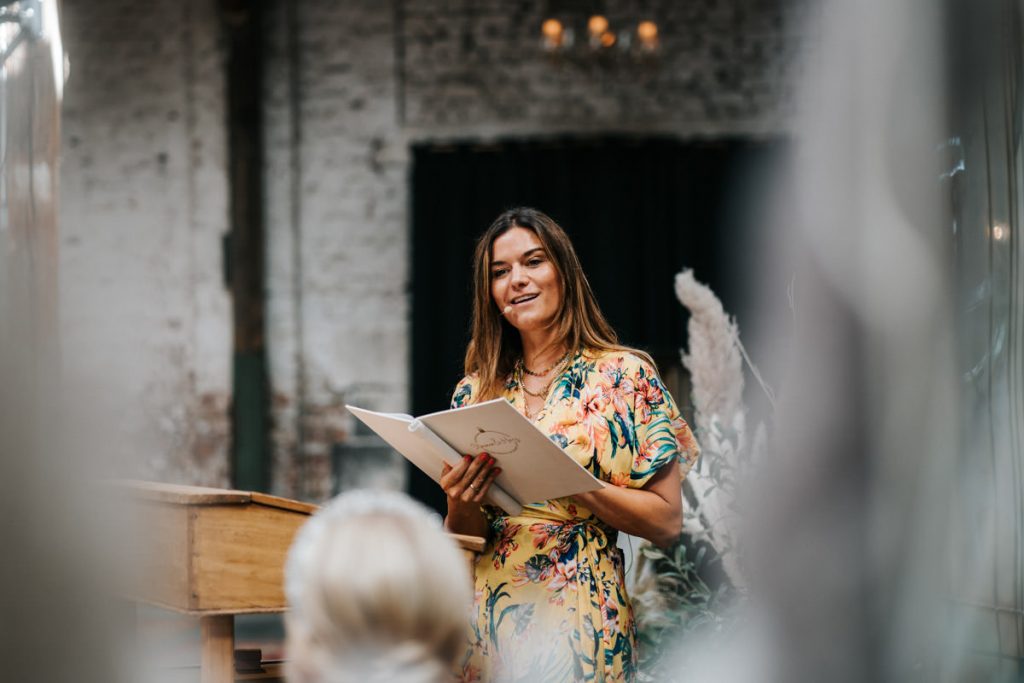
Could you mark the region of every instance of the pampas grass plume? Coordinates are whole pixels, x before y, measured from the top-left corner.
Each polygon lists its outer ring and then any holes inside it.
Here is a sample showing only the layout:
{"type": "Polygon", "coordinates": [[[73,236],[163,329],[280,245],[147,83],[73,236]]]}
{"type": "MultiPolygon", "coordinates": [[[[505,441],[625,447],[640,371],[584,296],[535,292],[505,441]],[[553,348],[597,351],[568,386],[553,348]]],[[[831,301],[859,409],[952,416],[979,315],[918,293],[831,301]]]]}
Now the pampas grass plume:
{"type": "Polygon", "coordinates": [[[682,362],[690,374],[698,429],[701,436],[711,433],[711,417],[716,416],[726,424],[732,423],[738,413],[742,412],[743,378],[741,354],[738,343],[738,329],[734,319],[727,315],[721,303],[710,288],[696,280],[691,269],[685,269],[675,277],[675,291],[679,301],[692,313],[688,325],[689,353],[682,353],[682,362]]]}

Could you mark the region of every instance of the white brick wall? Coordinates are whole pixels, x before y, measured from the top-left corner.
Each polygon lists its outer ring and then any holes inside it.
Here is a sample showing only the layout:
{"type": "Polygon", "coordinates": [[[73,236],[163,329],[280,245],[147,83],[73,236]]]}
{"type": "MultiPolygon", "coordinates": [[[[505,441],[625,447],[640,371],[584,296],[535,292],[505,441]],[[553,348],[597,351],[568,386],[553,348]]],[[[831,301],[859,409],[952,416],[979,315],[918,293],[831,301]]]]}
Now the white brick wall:
{"type": "Polygon", "coordinates": [[[71,66],[64,107],[61,224],[61,320],[69,374],[85,379],[117,428],[108,445],[130,460],[134,474],[168,480],[220,485],[226,483],[227,409],[230,386],[230,308],[222,283],[220,239],[227,227],[222,59],[213,7],[202,0],[159,0],[142,4],[127,1],[64,5],[65,46],[71,66]]]}
{"type": "Polygon", "coordinates": [[[709,0],[650,4],[629,0],[606,3],[611,29],[634,26],[639,19],[653,18],[660,28],[661,56],[653,65],[619,64],[608,66],[552,61],[539,50],[539,31],[548,2],[404,2],[403,26],[405,122],[415,137],[523,134],[589,130],[665,131],[682,135],[753,134],[777,133],[784,129],[789,112],[789,85],[800,29],[797,13],[806,3],[801,0],[709,0]]]}
{"type": "MultiPolygon", "coordinates": [[[[408,328],[405,165],[396,117],[393,11],[387,3],[369,2],[303,2],[295,6],[294,27],[289,26],[288,9],[280,2],[272,11],[269,32],[269,94],[266,111],[268,146],[268,269],[271,378],[275,389],[275,490],[285,494],[321,498],[329,492],[329,450],[351,428],[344,402],[370,403],[384,409],[403,409],[407,401],[408,328]],[[291,148],[297,117],[298,150],[291,148]],[[290,50],[297,50],[298,62],[289,60],[290,50]]],[[[382,484],[401,487],[400,468],[394,468],[382,484]]]]}

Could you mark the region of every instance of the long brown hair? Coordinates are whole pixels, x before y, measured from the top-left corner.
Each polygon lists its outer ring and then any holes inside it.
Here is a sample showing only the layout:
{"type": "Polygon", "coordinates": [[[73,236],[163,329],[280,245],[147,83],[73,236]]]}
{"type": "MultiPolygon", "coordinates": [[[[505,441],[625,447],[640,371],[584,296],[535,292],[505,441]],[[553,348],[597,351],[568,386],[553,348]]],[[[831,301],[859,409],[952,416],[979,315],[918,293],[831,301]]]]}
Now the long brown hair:
{"type": "Polygon", "coordinates": [[[488,400],[500,396],[506,379],[523,353],[520,334],[501,314],[491,295],[491,255],[494,241],[510,229],[517,227],[532,231],[538,238],[554,266],[562,287],[562,300],[553,322],[556,327],[553,343],[571,350],[585,349],[593,351],[626,351],[635,353],[654,365],[647,353],[620,345],[616,334],[602,314],[568,235],[553,219],[536,209],[521,207],[503,212],[478,239],[474,256],[474,287],[472,334],[465,356],[464,368],[467,375],[477,375],[480,390],[474,401],[488,400]]]}

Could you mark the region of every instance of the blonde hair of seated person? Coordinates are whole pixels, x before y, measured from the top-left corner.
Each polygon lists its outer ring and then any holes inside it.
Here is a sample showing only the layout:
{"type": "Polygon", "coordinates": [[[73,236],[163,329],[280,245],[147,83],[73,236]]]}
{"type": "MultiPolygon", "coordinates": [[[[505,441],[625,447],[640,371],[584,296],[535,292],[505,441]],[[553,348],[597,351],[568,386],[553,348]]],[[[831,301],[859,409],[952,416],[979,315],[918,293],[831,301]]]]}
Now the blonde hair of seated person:
{"type": "Polygon", "coordinates": [[[431,683],[449,680],[457,658],[464,652],[472,591],[466,560],[452,539],[444,532],[440,517],[403,494],[383,491],[353,491],[339,495],[317,513],[300,530],[288,554],[285,587],[290,610],[286,617],[288,680],[293,683],[341,683],[358,682],[431,683]]]}

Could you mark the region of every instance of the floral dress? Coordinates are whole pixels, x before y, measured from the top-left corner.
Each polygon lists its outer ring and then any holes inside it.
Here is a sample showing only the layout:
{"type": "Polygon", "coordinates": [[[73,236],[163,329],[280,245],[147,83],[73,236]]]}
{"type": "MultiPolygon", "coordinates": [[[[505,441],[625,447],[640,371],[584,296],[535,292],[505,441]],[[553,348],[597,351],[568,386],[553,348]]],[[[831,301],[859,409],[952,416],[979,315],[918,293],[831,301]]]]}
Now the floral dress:
{"type": "MultiPolygon", "coordinates": [[[[527,504],[516,517],[493,507],[484,507],[491,525],[488,544],[475,565],[475,622],[470,625],[470,644],[458,675],[466,682],[633,681],[637,673],[636,629],[631,605],[625,589],[622,552],[616,547],[617,532],[602,522],[585,507],[569,497],[527,504]]],[[[615,486],[641,488],[660,468],[679,459],[685,472],[700,453],[696,440],[651,365],[629,352],[577,353],[552,387],[533,423],[595,476],[615,486]]],[[[474,404],[478,387],[475,377],[464,377],[454,392],[452,407],[474,404]]],[[[515,379],[507,380],[504,395],[519,411],[525,413],[524,394],[515,379]]]]}

